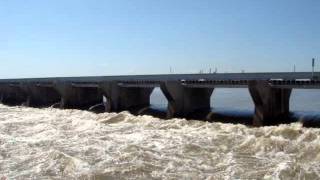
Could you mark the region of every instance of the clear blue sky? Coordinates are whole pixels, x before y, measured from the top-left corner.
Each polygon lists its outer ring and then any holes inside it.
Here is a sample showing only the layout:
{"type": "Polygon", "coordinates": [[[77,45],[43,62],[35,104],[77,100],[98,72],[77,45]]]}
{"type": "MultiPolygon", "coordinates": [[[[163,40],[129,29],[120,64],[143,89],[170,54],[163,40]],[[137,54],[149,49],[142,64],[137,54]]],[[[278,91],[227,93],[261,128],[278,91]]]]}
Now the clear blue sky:
{"type": "Polygon", "coordinates": [[[317,70],[320,70],[320,0],[314,0],[112,0],[30,0],[26,1],[16,0],[0,0],[0,78],[62,76],[108,75],[117,74],[143,74],[168,73],[171,65],[176,73],[190,73],[197,72],[201,69],[218,68],[218,72],[239,72],[243,69],[249,72],[274,71],[292,71],[294,63],[297,67],[297,71],[309,71],[311,67],[311,57],[318,58],[317,70]]]}

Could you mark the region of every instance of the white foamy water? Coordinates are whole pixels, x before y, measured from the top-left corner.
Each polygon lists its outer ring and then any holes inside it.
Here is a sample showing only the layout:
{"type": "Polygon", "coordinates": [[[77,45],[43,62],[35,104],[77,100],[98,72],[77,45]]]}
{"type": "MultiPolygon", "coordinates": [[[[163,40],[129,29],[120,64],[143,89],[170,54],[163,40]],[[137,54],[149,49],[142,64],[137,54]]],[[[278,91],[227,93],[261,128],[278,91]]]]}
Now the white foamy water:
{"type": "Polygon", "coordinates": [[[283,125],[274,127],[251,128],[241,125],[188,121],[181,119],[163,120],[147,116],[133,116],[126,112],[118,114],[112,113],[96,114],[80,110],[37,109],[22,107],[8,107],[0,104],[0,176],[9,179],[320,179],[320,129],[303,128],[300,124],[283,125]]]}

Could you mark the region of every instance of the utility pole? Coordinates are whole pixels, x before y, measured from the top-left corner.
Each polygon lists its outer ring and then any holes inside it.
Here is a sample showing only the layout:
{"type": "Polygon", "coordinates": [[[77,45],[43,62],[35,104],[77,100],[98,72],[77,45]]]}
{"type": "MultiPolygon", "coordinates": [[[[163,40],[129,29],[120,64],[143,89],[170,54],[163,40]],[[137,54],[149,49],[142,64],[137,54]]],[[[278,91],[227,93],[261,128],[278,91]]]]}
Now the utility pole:
{"type": "Polygon", "coordinates": [[[313,58],[312,61],[312,78],[314,78],[314,74],[315,62],[315,58],[313,58]]]}
{"type": "Polygon", "coordinates": [[[293,70],[293,72],[296,72],[296,65],[294,65],[293,70]]]}

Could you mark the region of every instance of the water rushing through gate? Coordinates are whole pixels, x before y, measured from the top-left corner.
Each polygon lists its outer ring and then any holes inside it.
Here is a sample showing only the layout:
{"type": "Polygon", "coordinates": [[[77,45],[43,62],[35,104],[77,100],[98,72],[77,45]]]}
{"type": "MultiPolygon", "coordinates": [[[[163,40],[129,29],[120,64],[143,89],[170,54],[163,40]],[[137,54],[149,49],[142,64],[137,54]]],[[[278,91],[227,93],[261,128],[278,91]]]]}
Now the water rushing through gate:
{"type": "Polygon", "coordinates": [[[85,111],[73,110],[62,110],[50,108],[44,109],[38,109],[22,107],[8,107],[0,104],[0,178],[5,177],[9,179],[160,179],[320,179],[320,129],[304,128],[298,123],[271,127],[252,128],[241,125],[188,121],[181,119],[164,120],[147,116],[133,116],[126,112],[96,114],[85,111]]]}

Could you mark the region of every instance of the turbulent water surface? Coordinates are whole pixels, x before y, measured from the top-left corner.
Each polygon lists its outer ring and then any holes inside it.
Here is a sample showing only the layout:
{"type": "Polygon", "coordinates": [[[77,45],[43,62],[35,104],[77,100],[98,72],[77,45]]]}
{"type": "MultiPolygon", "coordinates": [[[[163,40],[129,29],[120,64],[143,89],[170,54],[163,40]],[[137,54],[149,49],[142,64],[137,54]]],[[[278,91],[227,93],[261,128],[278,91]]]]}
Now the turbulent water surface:
{"type": "Polygon", "coordinates": [[[97,114],[77,110],[37,109],[22,107],[8,107],[0,104],[0,178],[7,179],[320,179],[320,129],[304,128],[298,123],[273,127],[252,128],[241,125],[188,121],[181,119],[163,120],[147,116],[133,116],[126,112],[118,114],[112,113],[97,114]]]}

